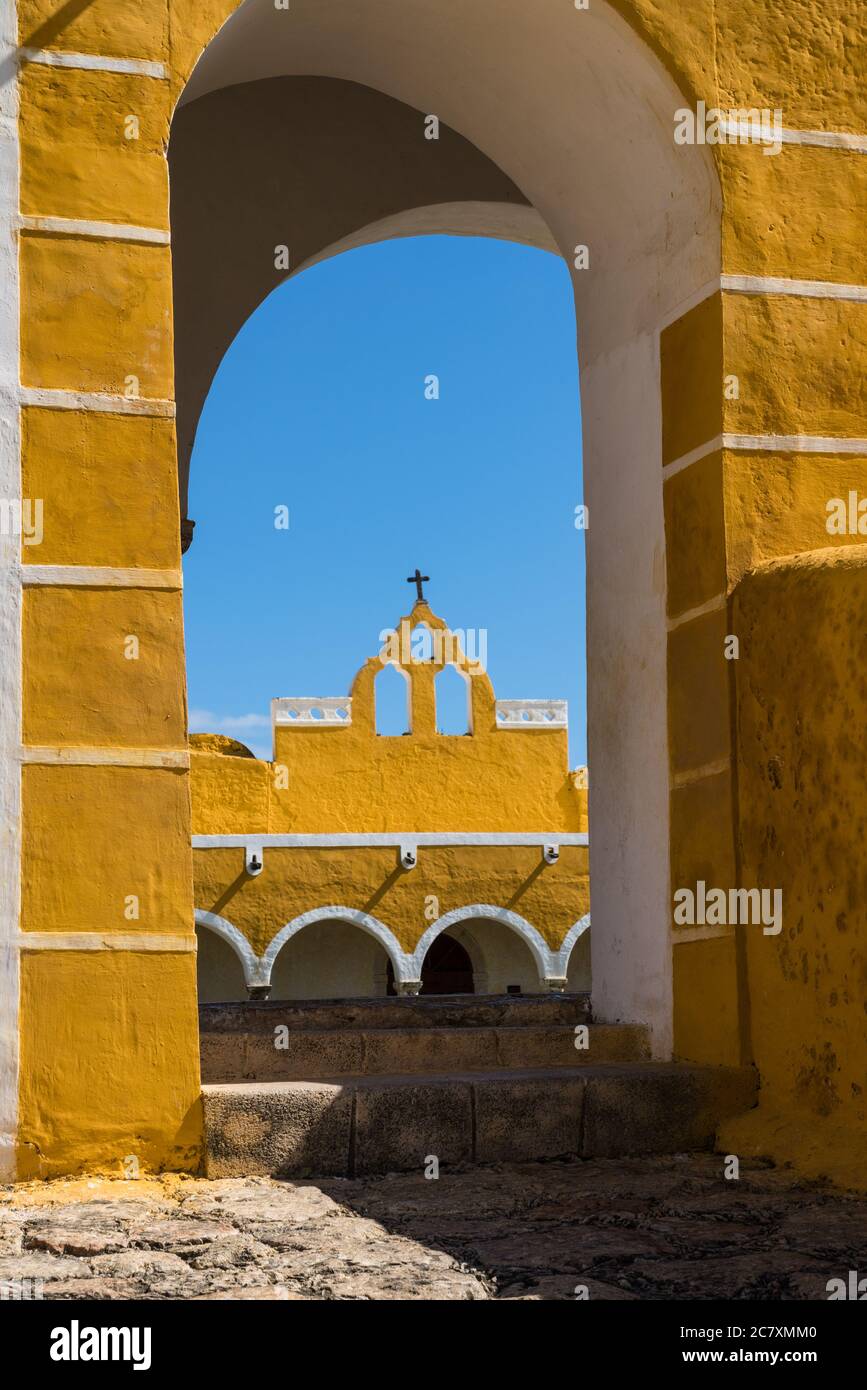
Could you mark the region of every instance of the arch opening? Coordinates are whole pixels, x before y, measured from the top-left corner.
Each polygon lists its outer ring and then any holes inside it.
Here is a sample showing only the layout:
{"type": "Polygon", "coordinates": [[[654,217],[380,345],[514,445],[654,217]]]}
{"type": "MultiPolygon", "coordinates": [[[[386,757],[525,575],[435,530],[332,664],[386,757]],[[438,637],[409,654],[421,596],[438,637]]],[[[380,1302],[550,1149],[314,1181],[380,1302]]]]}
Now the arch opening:
{"type": "MultiPolygon", "coordinates": [[[[647,1023],[659,1056],[671,1047],[671,1000],[666,640],[658,340],[659,329],[720,276],[719,189],[708,150],[675,148],[670,119],[684,98],[648,48],[604,0],[585,13],[554,5],[544,10],[504,0],[494,43],[485,24],[456,47],[453,40],[459,10],[449,3],[423,12],[376,0],[365,8],[363,45],[350,7],[337,0],[326,18],[302,7],[289,44],[275,12],[243,4],[209,45],[184,94],[173,133],[172,202],[182,455],[191,445],[201,400],[227,342],[273,283],[271,267],[258,267],[252,284],[233,285],[226,305],[206,311],[227,259],[218,238],[191,269],[225,182],[229,158],[243,192],[223,234],[243,244],[240,228],[261,240],[267,220],[238,167],[250,142],[252,104],[283,102],[264,88],[294,82],[347,84],[341,97],[392,103],[410,132],[424,111],[436,110],[456,141],[439,164],[412,157],[413,186],[391,187],[377,208],[365,203],[358,187],[367,181],[309,151],[339,195],[328,200],[340,217],[287,218],[285,207],[271,207],[271,225],[296,225],[296,271],[344,246],[378,238],[383,227],[437,207],[466,210],[463,230],[479,232],[492,210],[506,208],[516,228],[532,209],[571,269],[580,329],[586,479],[584,497],[595,528],[606,536],[588,555],[590,757],[593,765],[591,864],[594,900],[593,969],[596,1016],[647,1023]],[[210,126],[208,138],[223,162],[196,170],[196,134],[210,126]],[[534,90],[532,109],[515,94],[534,90]]],[[[322,206],[298,178],[295,185],[313,209],[322,206]]],[[[368,142],[381,158],[383,140],[368,142]]]]}

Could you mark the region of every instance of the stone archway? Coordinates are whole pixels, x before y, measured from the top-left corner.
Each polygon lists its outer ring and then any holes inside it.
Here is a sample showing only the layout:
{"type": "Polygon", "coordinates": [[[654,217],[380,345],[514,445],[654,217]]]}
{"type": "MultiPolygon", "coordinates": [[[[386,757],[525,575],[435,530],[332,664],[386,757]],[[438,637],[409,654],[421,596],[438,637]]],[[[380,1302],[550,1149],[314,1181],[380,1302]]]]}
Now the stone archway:
{"type": "Polygon", "coordinates": [[[659,62],[606,4],[581,17],[551,11],[542,24],[510,7],[509,23],[535,28],[534,69],[546,44],[545,81],[550,93],[531,121],[505,97],[520,88],[517,59],[450,51],[446,16],[420,17],[383,2],[368,16],[378,40],[360,51],[351,45],[353,18],[338,5],[322,29],[302,14],[288,46],[280,15],[244,5],[229,19],[194,69],[175,114],[170,152],[182,496],[195,422],[213,372],[237,329],[279,280],[341,250],[391,236],[437,231],[503,236],[546,247],[573,264],[585,437],[585,497],[606,546],[588,544],[589,734],[593,764],[594,1000],[599,1017],[648,1023],[657,1055],[669,1056],[672,1044],[672,960],[670,940],[668,722],[659,349],[659,330],[720,275],[719,188],[708,150],[675,147],[670,115],[683,100],[659,62]],[[275,145],[293,152],[292,180],[273,176],[271,151],[275,145]],[[408,62],[394,62],[394,53],[421,18],[408,62]],[[269,248],[283,244],[290,254],[289,270],[276,271],[269,248]],[[425,112],[438,113],[440,140],[424,139],[425,112]],[[306,113],[317,134],[298,144],[299,113],[306,113]],[[565,190],[561,176],[566,147],[576,174],[565,190]],[[473,67],[480,62],[491,84],[484,99],[473,67]],[[575,249],[592,245],[592,275],[575,249]],[[225,266],[234,264],[229,293],[224,292],[225,266]]]}
{"type": "MultiPolygon", "coordinates": [[[[136,1151],[148,1165],[196,1166],[199,1087],[184,709],[166,141],[175,104],[180,124],[240,87],[301,78],[356,85],[417,116],[433,112],[468,146],[462,175],[365,213],[294,243],[299,265],[410,217],[488,233],[507,206],[510,235],[533,237],[539,218],[568,264],[587,246],[592,271],[574,270],[581,357],[589,530],[590,702],[594,1006],[599,1017],[650,1023],[657,1054],[678,1053],[717,1062],[750,1055],[747,973],[758,972],[754,1001],[771,1000],[755,1039],[767,1098],[785,1112],[773,1134],[805,1132],[822,1116],[820,1082],[794,1097],[792,1066],[815,1070],[802,1038],[779,1024],[812,1006],[810,1030],[824,1048],[842,1024],[858,1036],[854,1006],[839,1004],[840,965],[821,996],[793,1003],[793,970],[735,932],[695,927],[671,939],[669,884],[770,872],[796,903],[818,958],[824,921],[864,915],[862,887],[817,901],[814,816],[805,817],[780,729],[828,763],[852,764],[835,711],[864,712],[856,674],[835,666],[834,625],[863,601],[864,567],[858,534],[833,540],[850,550],[830,563],[823,500],[862,486],[867,432],[851,369],[863,338],[864,272],[855,165],[867,143],[863,72],[819,7],[802,7],[792,22],[768,25],[749,7],[622,0],[580,11],[559,0],[499,0],[494,21],[482,0],[294,2],[287,12],[226,0],[117,14],[97,1],[41,19],[7,5],[4,31],[0,361],[0,496],[45,499],[46,535],[38,552],[2,540],[0,943],[3,949],[0,1144],[5,1169],[64,1172],[136,1151]],[[764,159],[762,149],[674,146],[673,113],[698,101],[785,109],[784,160],[764,159]],[[830,694],[797,665],[798,623],[778,624],[779,608],[827,615],[821,641],[830,694]],[[116,670],[121,635],[142,631],[155,655],[149,697],[116,670]],[[734,667],[718,657],[723,637],[740,622],[755,639],[734,667]],[[67,1046],[56,1049],[48,1023],[62,1014],[67,1046]],[[759,726],[755,707],[778,710],[773,731],[759,726]],[[723,372],[747,389],[721,398],[723,372]]],[[[822,827],[822,864],[858,860],[854,832],[864,795],[853,783],[845,815],[822,827]]],[[[240,293],[215,339],[217,359],[252,303],[240,293]]],[[[841,1135],[860,1118],[852,1076],[838,1116],[841,1135]]],[[[182,457],[195,412],[178,381],[182,457]]],[[[178,284],[173,312],[181,343],[187,307],[178,284]]],[[[854,944],[851,969],[863,968],[863,944],[854,944]]]]}

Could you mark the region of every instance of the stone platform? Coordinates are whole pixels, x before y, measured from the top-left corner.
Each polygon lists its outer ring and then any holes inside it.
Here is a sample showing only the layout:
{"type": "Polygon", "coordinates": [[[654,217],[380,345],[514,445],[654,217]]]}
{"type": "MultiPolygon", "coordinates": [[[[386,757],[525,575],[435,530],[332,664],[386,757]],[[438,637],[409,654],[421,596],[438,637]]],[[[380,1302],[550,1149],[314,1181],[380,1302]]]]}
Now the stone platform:
{"type": "Polygon", "coordinates": [[[755,1101],[755,1074],[750,1070],[651,1063],[642,1028],[593,1024],[586,995],[524,997],[446,997],[288,1003],[279,1001],[204,1006],[201,1027],[206,1176],[353,1176],[423,1168],[432,1156],[440,1165],[677,1152],[711,1147],[719,1120],[749,1108],[755,1101]]]}

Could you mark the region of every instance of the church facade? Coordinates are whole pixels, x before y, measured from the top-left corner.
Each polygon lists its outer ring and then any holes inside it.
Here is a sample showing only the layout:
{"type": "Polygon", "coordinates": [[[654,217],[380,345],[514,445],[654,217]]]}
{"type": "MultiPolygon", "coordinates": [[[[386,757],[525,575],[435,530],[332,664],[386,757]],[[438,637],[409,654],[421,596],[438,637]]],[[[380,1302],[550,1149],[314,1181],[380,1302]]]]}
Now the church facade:
{"type": "Polygon", "coordinates": [[[568,771],[566,703],[559,700],[497,700],[482,663],[468,659],[457,637],[421,599],[356,675],[348,697],[276,699],[272,706],[274,749],[271,763],[255,759],[240,745],[220,736],[194,735],[191,741],[192,821],[200,1002],[268,995],[273,998],[352,998],[436,990],[484,994],[589,990],[589,876],[586,770],[568,771]],[[399,673],[406,685],[409,731],[401,736],[376,734],[376,678],[388,667],[399,673]],[[437,727],[437,683],[446,668],[458,671],[466,686],[468,733],[443,735],[437,727]],[[451,945],[452,969],[442,954],[451,945]]]}

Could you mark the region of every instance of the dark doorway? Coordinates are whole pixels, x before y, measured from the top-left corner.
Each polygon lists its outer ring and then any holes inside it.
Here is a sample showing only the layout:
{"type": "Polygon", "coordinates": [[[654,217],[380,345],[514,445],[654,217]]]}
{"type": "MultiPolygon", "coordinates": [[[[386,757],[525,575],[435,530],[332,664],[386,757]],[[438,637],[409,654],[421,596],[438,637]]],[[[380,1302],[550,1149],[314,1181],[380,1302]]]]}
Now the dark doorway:
{"type": "MultiPolygon", "coordinates": [[[[422,995],[462,994],[475,994],[471,960],[465,948],[445,933],[441,933],[434,941],[427,953],[422,970],[422,995]]],[[[395,994],[393,970],[390,960],[387,969],[387,994],[395,994]]]]}

